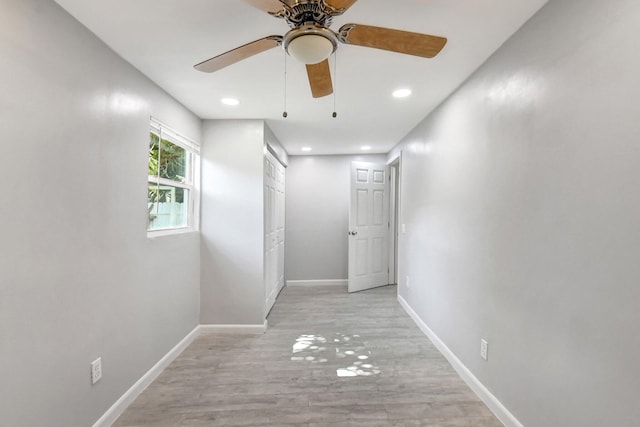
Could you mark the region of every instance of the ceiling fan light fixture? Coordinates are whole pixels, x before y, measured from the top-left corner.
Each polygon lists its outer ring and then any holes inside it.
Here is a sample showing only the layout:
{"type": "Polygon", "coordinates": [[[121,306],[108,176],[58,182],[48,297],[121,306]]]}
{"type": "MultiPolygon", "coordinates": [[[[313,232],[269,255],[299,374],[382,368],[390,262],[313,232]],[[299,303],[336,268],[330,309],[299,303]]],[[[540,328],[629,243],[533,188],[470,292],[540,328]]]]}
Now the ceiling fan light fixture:
{"type": "Polygon", "coordinates": [[[288,54],[303,63],[308,65],[317,64],[327,59],[337,48],[337,37],[332,31],[326,28],[315,25],[310,25],[291,30],[284,36],[284,48],[288,54]]]}
{"type": "Polygon", "coordinates": [[[291,41],[288,47],[288,53],[297,60],[305,64],[316,64],[328,58],[333,53],[333,46],[329,40],[324,37],[316,35],[303,35],[291,41]]]}

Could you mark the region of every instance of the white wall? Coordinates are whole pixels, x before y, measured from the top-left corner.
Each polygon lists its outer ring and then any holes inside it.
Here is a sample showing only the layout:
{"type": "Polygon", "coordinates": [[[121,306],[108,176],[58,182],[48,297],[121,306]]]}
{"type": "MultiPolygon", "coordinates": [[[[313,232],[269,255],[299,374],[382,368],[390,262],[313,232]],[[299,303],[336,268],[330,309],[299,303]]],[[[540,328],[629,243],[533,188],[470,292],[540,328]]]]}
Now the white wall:
{"type": "Polygon", "coordinates": [[[348,276],[348,237],[351,161],[386,162],[386,155],[339,156],[290,156],[286,182],[285,275],[286,280],[346,280],[348,276]]]}
{"type": "Polygon", "coordinates": [[[0,0],[0,117],[3,189],[0,201],[0,422],[3,426],[91,426],[136,380],[197,325],[199,308],[199,238],[197,233],[147,240],[147,161],[149,118],[151,114],[196,140],[200,140],[200,121],[104,45],[53,2],[34,0],[0,0]],[[90,386],[89,362],[102,355],[104,377],[97,385],[90,386]]]}
{"type": "Polygon", "coordinates": [[[640,58],[637,54],[637,41],[640,36],[640,4],[636,1],[552,0],[452,96],[397,147],[403,151],[402,190],[402,221],[407,224],[407,234],[400,239],[400,293],[424,321],[509,410],[527,427],[565,427],[636,426],[640,415],[637,398],[640,387],[640,308],[639,263],[640,160],[640,58]],[[482,337],[489,341],[489,362],[479,359],[479,342],[482,337]],[[409,275],[411,288],[404,286],[409,275]]]}
{"type": "Polygon", "coordinates": [[[201,256],[201,324],[263,324],[264,320],[263,241],[264,219],[263,182],[264,122],[260,120],[213,120],[204,122],[202,151],[201,256]]]}

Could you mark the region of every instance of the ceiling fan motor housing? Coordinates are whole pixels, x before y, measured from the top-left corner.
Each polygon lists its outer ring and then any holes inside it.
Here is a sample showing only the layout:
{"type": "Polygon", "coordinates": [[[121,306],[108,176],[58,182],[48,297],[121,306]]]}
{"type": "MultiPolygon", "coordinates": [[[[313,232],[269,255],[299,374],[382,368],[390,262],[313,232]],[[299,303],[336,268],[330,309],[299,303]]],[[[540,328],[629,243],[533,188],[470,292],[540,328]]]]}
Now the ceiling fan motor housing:
{"type": "Polygon", "coordinates": [[[298,0],[300,1],[290,2],[289,6],[283,8],[281,17],[285,19],[289,26],[293,28],[297,28],[309,23],[313,23],[326,28],[330,27],[333,21],[333,17],[342,13],[343,11],[334,8],[327,4],[325,0],[298,0]]]}

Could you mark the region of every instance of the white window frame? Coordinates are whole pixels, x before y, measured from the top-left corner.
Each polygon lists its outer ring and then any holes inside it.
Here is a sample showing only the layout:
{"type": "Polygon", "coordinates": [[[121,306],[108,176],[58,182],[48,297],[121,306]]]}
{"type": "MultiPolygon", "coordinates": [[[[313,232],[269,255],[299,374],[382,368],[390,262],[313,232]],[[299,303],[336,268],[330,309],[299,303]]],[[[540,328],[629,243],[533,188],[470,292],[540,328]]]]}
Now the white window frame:
{"type": "MultiPolygon", "coordinates": [[[[150,117],[150,128],[149,132],[157,135],[161,140],[164,139],[184,149],[192,155],[192,160],[189,164],[191,170],[187,170],[185,174],[185,183],[181,183],[176,181],[149,175],[147,185],[151,184],[166,185],[183,188],[189,190],[189,195],[187,211],[187,224],[186,226],[147,230],[147,237],[151,238],[175,234],[199,231],[200,191],[200,144],[176,131],[153,117],[150,117]]],[[[147,156],[147,169],[148,167],[149,156],[147,156]]]]}

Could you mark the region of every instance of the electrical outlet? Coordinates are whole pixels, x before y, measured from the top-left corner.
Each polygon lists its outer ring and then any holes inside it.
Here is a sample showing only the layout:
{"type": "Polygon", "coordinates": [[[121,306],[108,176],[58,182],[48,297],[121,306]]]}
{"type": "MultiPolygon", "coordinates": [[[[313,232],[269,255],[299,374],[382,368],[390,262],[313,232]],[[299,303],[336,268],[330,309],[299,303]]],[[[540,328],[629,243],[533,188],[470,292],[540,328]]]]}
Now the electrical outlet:
{"type": "Polygon", "coordinates": [[[409,276],[406,276],[406,281],[405,281],[407,289],[408,288],[410,288],[410,281],[409,276]]]}
{"type": "Polygon", "coordinates": [[[480,353],[480,357],[486,361],[488,360],[488,343],[486,340],[482,339],[481,338],[480,353]]]}
{"type": "Polygon", "coordinates": [[[91,362],[91,378],[92,384],[96,384],[102,377],[101,357],[100,357],[95,360],[96,361],[91,362]]]}

